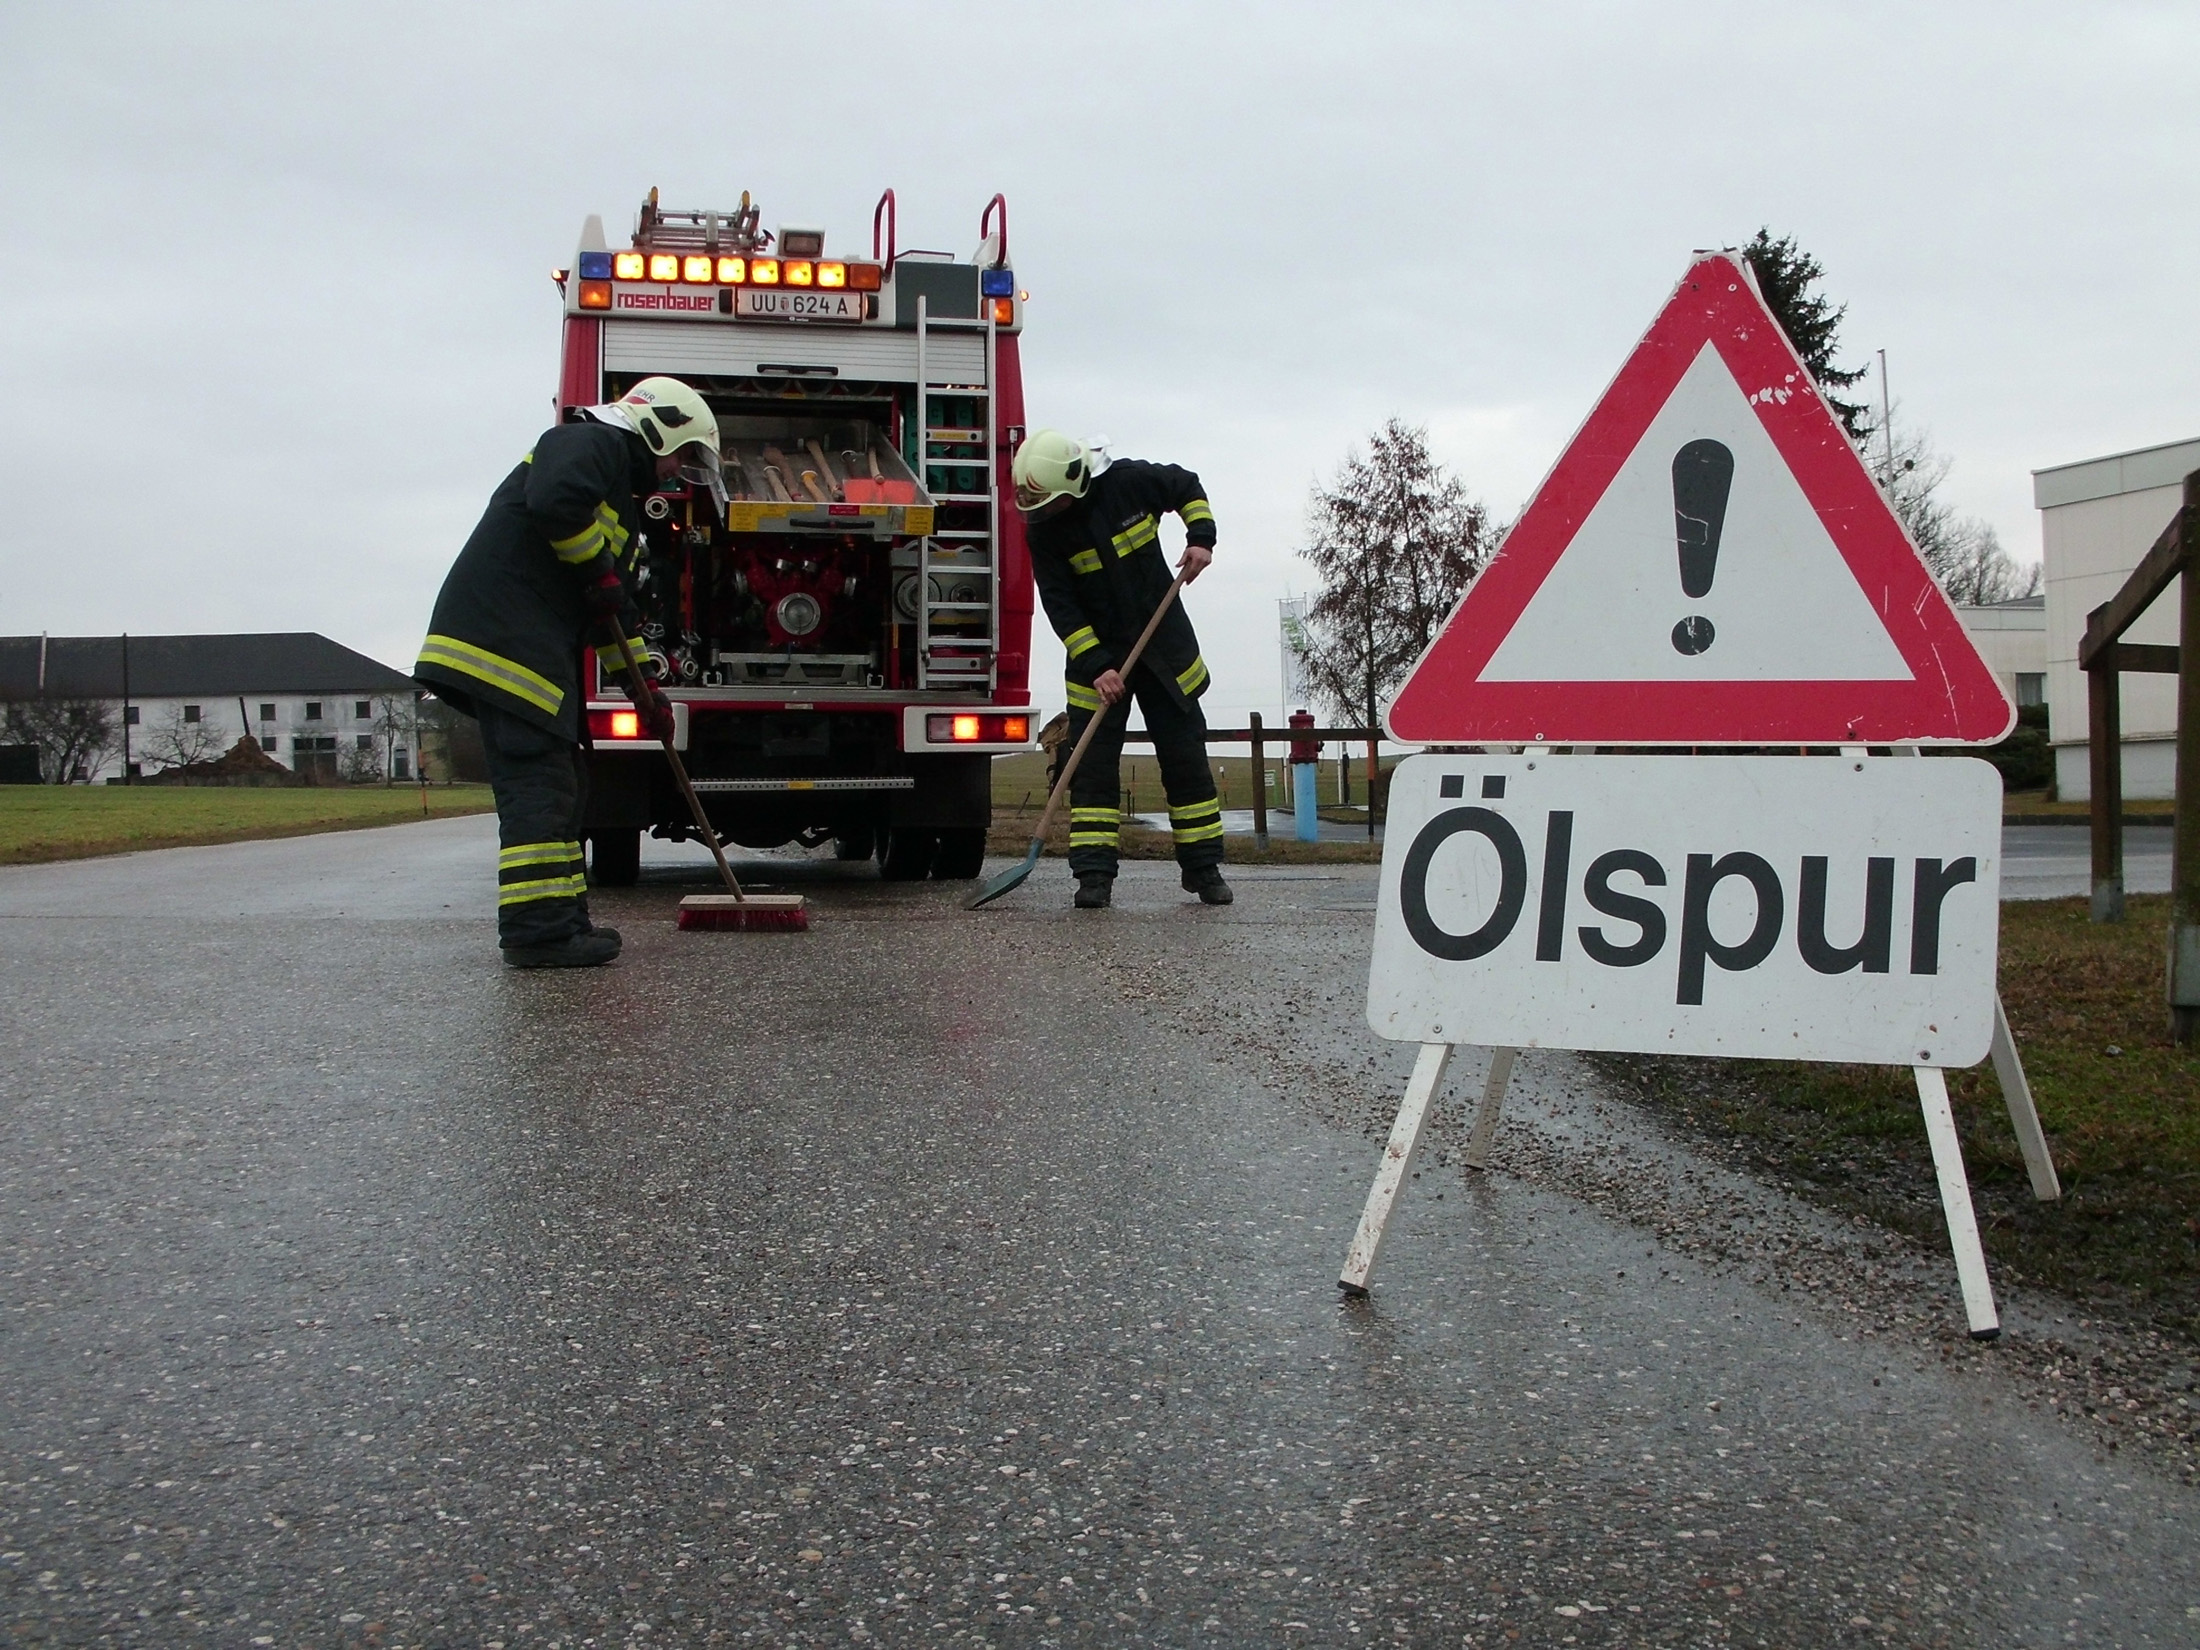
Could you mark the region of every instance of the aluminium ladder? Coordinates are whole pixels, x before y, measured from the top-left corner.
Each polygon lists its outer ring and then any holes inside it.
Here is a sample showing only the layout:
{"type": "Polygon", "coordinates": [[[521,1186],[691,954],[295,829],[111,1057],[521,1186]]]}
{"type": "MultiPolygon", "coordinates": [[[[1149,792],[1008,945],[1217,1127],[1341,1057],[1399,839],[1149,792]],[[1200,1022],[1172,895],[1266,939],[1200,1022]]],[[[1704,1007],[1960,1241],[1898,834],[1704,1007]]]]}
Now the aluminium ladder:
{"type": "Polygon", "coordinates": [[[916,472],[938,507],[985,506],[985,527],[940,528],[918,541],[917,636],[918,688],[993,689],[996,684],[1000,616],[999,561],[999,495],[995,422],[996,330],[988,307],[979,319],[935,319],[929,315],[928,298],[919,296],[916,321],[918,446],[916,472]],[[935,333],[983,333],[982,384],[932,380],[930,339],[935,333]],[[977,427],[934,425],[931,408],[935,393],[977,403],[977,427]],[[934,469],[979,471],[984,491],[974,493],[933,493],[929,479],[934,469]],[[935,448],[982,447],[981,457],[935,456],[935,448]],[[983,580],[985,600],[968,599],[972,583],[983,580]],[[978,615],[985,617],[982,636],[967,628],[978,615]]]}

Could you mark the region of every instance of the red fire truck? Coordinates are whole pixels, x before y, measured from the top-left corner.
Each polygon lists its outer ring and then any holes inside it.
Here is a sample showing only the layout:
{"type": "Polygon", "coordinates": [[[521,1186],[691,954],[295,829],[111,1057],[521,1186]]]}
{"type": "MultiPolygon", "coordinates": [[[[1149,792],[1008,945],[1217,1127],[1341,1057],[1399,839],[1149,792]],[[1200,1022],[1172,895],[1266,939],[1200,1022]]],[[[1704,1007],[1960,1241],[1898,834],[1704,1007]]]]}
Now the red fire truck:
{"type": "MultiPolygon", "coordinates": [[[[785,225],[766,231],[749,196],[725,212],[662,209],[652,189],[625,249],[607,246],[599,217],[587,219],[573,268],[558,273],[565,306],[560,409],[605,403],[650,374],[676,375],[706,396],[718,418],[728,499],[673,481],[648,497],[639,590],[646,640],[666,659],[679,747],[720,836],[753,848],[832,842],[840,859],[876,858],[886,879],[974,878],[984,855],[993,755],[1034,748],[1039,720],[1028,689],[1033,582],[1020,518],[1012,507],[1007,470],[1024,421],[1018,349],[1024,302],[1009,263],[1006,202],[997,194],[981,214],[976,257],[897,250],[892,190],[877,203],[868,258],[829,248],[822,228],[785,225]]],[[[632,883],[638,874],[641,832],[682,840],[695,830],[662,759],[614,679],[589,674],[590,870],[600,884],[632,883]]]]}

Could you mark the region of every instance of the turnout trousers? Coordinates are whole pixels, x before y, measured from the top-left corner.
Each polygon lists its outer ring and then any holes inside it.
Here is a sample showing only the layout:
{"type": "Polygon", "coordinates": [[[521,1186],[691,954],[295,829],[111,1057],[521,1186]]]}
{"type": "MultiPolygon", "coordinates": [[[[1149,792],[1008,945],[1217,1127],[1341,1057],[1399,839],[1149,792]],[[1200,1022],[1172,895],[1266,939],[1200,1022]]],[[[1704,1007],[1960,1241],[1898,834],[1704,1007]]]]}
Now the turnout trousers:
{"type": "Polygon", "coordinates": [[[589,930],[580,827],[586,795],[586,766],[582,750],[564,737],[477,700],[479,725],[499,819],[498,928],[500,948],[553,944],[589,930]]]}
{"type": "MultiPolygon", "coordinates": [[[[1219,865],[1224,857],[1219,801],[1205,746],[1206,722],[1197,700],[1177,696],[1143,665],[1126,681],[1130,691],[1124,699],[1098,713],[1103,719],[1072,782],[1069,866],[1075,876],[1116,875],[1121,814],[1120,755],[1132,698],[1136,699],[1154,743],[1168,804],[1176,860],[1187,870],[1219,865]]],[[[1093,712],[1072,708],[1066,734],[1073,747],[1093,712]]]]}

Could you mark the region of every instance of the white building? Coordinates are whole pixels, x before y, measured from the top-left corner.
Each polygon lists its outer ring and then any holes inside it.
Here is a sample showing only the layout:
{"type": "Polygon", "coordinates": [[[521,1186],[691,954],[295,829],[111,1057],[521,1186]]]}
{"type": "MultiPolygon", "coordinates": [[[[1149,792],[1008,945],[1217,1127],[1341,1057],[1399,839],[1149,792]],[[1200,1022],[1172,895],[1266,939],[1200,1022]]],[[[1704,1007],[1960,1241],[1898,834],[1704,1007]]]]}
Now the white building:
{"type": "Polygon", "coordinates": [[[2009,696],[2020,708],[2047,705],[2048,654],[2044,595],[2033,595],[1981,606],[1956,605],[1955,611],[1968,635],[2009,696]]]}
{"type": "MultiPolygon", "coordinates": [[[[2182,504],[2182,479],[2200,466],[2200,440],[2190,440],[2034,471],[2035,503],[2042,517],[2051,742],[2055,749],[2058,795],[2069,800],[2090,799],[2087,685],[2077,657],[2089,613],[2114,596],[2182,504]]],[[[2174,795],[2176,717],[2174,676],[2130,673],[2121,677],[2123,794],[2128,798],[2168,798],[2174,795]]],[[[2123,637],[2126,642],[2176,645],[2178,640],[2179,585],[2175,580],[2123,637]]]]}
{"type": "MultiPolygon", "coordinates": [[[[409,677],[315,632],[184,636],[0,637],[0,700],[91,699],[118,706],[131,773],[146,776],[184,760],[211,760],[249,735],[278,763],[319,778],[410,777],[418,757],[411,713],[420,689],[409,677]]],[[[95,783],[124,773],[123,740],[83,777],[95,783]]]]}

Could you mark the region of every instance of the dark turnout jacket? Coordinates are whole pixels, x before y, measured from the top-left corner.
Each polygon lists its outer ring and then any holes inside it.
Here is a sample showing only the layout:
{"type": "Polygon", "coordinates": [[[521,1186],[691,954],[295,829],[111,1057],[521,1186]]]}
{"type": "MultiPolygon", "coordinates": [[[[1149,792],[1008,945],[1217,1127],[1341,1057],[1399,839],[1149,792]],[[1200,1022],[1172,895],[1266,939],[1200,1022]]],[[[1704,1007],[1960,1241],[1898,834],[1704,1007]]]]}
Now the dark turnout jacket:
{"type": "MultiPolygon", "coordinates": [[[[648,482],[638,437],[596,422],[578,422],[551,428],[499,487],[443,583],[413,675],[441,697],[472,714],[486,704],[578,741],[582,734],[581,654],[592,615],[583,592],[611,570],[630,583],[641,546],[635,491],[648,482]]],[[[625,623],[631,638],[635,614],[629,601],[625,623]]]]}
{"type": "MultiPolygon", "coordinates": [[[[1092,685],[1102,671],[1120,668],[1175,576],[1159,543],[1158,516],[1173,511],[1184,521],[1188,544],[1211,547],[1217,536],[1212,512],[1196,474],[1179,466],[1118,459],[1092,481],[1085,496],[1061,514],[1030,525],[1027,534],[1036,582],[1049,620],[1068,652],[1066,690],[1072,712],[1098,710],[1101,700],[1092,685]]],[[[1210,680],[1189,618],[1179,600],[1164,618],[1141,662],[1185,700],[1198,697],[1210,680]]]]}

